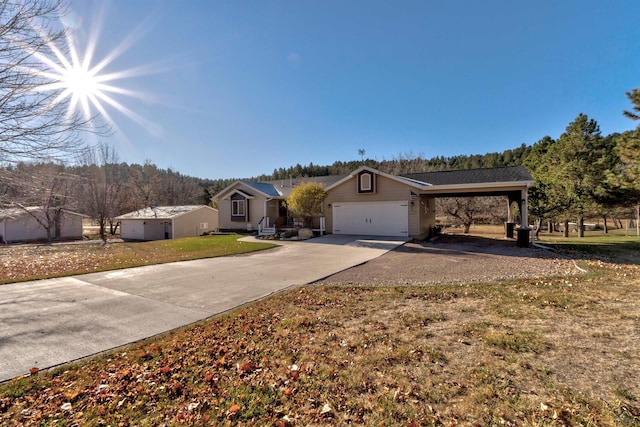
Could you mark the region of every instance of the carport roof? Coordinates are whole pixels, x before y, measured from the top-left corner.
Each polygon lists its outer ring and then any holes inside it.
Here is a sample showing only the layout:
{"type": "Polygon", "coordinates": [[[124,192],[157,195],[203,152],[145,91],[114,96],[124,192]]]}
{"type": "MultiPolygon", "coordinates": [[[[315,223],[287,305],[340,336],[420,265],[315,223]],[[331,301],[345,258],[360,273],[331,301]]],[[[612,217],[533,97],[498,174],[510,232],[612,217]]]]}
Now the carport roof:
{"type": "Polygon", "coordinates": [[[535,181],[525,167],[521,166],[510,166],[512,167],[490,168],[463,170],[446,171],[428,172],[407,174],[401,176],[434,185],[457,185],[508,182],[531,182],[535,181]]]}

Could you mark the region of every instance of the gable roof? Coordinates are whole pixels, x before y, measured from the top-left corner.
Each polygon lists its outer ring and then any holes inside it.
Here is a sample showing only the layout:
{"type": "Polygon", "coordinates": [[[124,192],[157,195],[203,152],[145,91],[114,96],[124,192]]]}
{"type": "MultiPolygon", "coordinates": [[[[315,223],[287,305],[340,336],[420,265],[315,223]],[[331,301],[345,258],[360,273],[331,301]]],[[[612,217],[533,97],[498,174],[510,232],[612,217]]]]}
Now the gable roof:
{"type": "Polygon", "coordinates": [[[329,191],[330,189],[334,188],[355,177],[362,171],[368,171],[387,178],[413,187],[419,189],[423,189],[432,185],[430,184],[411,177],[401,176],[388,174],[367,166],[362,166],[357,169],[350,173],[350,174],[328,186],[325,190],[329,191]]]}
{"type": "Polygon", "coordinates": [[[512,167],[491,168],[460,170],[431,172],[415,173],[403,175],[408,178],[417,180],[434,185],[458,185],[469,184],[492,183],[509,183],[520,182],[533,184],[534,180],[525,167],[521,166],[510,166],[512,167]]]}
{"type": "Polygon", "coordinates": [[[330,176],[308,177],[302,177],[268,181],[249,181],[243,180],[237,181],[228,186],[217,194],[212,197],[212,200],[217,200],[225,198],[231,195],[233,191],[252,196],[254,195],[235,187],[240,185],[255,191],[268,198],[284,199],[289,196],[293,189],[303,183],[312,182],[319,183],[326,187],[343,178],[345,175],[328,175],[330,176]]]}
{"type": "Polygon", "coordinates": [[[204,208],[216,210],[206,205],[185,205],[183,206],[156,206],[148,207],[121,215],[115,218],[119,220],[126,219],[172,219],[190,212],[204,208]]]}
{"type": "Polygon", "coordinates": [[[280,197],[280,195],[273,185],[259,182],[245,181],[238,180],[226,187],[218,193],[210,198],[213,200],[217,200],[229,197],[232,193],[236,192],[253,197],[253,196],[252,191],[247,191],[236,187],[241,186],[245,188],[259,193],[265,197],[270,198],[280,197]]]}
{"type": "Polygon", "coordinates": [[[325,176],[303,177],[285,179],[270,181],[266,181],[265,184],[270,184],[274,186],[281,195],[284,198],[288,197],[295,187],[296,188],[302,184],[312,182],[320,184],[326,189],[336,182],[344,178],[346,175],[329,175],[325,176]]]}

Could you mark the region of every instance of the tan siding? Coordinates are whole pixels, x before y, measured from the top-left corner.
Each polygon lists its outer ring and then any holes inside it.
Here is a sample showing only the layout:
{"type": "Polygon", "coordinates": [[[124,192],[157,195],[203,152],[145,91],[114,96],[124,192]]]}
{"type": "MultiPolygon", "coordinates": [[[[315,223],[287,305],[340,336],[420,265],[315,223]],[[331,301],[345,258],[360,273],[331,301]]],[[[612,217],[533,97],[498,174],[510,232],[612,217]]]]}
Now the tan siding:
{"type": "Polygon", "coordinates": [[[199,236],[208,231],[215,231],[217,228],[217,222],[218,212],[214,209],[206,207],[201,208],[178,217],[173,220],[173,238],[194,237],[199,236]],[[200,223],[206,223],[209,225],[207,229],[200,228],[200,223]]]}
{"type": "Polygon", "coordinates": [[[231,221],[231,199],[218,199],[218,207],[219,229],[229,229],[246,230],[249,223],[254,231],[258,229],[258,223],[264,215],[264,203],[266,199],[263,195],[257,193],[254,189],[249,188],[239,183],[228,190],[232,192],[236,189],[252,194],[255,198],[246,200],[249,211],[249,221],[245,222],[231,221]]]}
{"type": "Polygon", "coordinates": [[[417,233],[412,235],[418,237],[427,237],[431,231],[431,228],[435,226],[435,198],[422,195],[420,198],[420,204],[419,208],[420,210],[420,225],[417,233]]]}

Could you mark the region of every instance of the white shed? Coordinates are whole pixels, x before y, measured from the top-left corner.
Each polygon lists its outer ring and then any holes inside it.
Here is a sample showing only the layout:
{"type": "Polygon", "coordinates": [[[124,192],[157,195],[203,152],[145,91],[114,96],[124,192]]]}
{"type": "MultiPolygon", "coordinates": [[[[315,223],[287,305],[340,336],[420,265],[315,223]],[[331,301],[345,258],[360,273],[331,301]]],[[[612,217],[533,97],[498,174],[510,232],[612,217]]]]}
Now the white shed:
{"type": "Polygon", "coordinates": [[[200,236],[206,233],[218,230],[218,211],[206,205],[188,205],[186,206],[152,206],[122,215],[114,218],[120,222],[120,235],[123,240],[133,240],[146,241],[200,236]]]}
{"type": "Polygon", "coordinates": [[[48,212],[48,220],[45,210],[40,207],[12,207],[14,208],[0,209],[0,241],[5,243],[48,240],[49,236],[47,230],[47,226],[51,228],[51,238],[58,240],[82,239],[83,228],[82,227],[82,222],[84,215],[64,209],[55,210],[51,208],[48,212]]]}

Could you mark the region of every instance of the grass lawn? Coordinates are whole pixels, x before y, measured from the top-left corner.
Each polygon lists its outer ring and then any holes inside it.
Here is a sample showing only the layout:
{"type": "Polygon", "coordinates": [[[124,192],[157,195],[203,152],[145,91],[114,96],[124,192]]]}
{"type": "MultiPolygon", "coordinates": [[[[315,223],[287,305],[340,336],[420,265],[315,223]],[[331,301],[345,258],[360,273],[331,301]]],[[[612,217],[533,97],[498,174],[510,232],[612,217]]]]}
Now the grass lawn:
{"type": "Polygon", "coordinates": [[[0,284],[53,277],[57,277],[178,261],[242,254],[274,247],[273,244],[257,242],[239,242],[240,235],[217,235],[178,239],[144,242],[112,243],[105,245],[92,243],[24,245],[0,247],[0,284]]]}
{"type": "MultiPolygon", "coordinates": [[[[590,273],[580,276],[424,287],[303,287],[267,298],[197,325],[52,372],[41,372],[0,385],[0,425],[246,425],[303,426],[314,425],[421,426],[426,425],[463,426],[640,426],[640,268],[638,264],[593,258],[599,243],[575,244],[570,251],[590,273]]],[[[631,248],[623,242],[612,246],[613,259],[626,259],[631,248]]]]}

